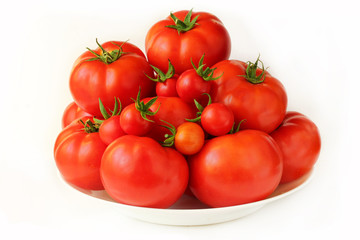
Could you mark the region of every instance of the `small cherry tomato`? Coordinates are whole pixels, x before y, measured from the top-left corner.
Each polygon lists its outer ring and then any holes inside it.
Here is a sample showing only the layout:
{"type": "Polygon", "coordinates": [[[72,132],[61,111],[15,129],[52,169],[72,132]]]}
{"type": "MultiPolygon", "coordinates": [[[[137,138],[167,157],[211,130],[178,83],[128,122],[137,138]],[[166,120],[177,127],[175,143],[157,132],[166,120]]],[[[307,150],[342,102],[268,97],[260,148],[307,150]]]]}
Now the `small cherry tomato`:
{"type": "Polygon", "coordinates": [[[169,62],[168,71],[165,73],[158,68],[154,66],[150,65],[154,70],[156,73],[156,78],[152,78],[148,76],[149,79],[155,82],[156,82],[156,92],[157,96],[168,97],[177,97],[178,95],[176,89],[176,85],[177,79],[179,76],[178,74],[174,74],[175,70],[169,59],[169,62]]]}
{"type": "Polygon", "coordinates": [[[201,149],[204,144],[205,139],[205,135],[203,129],[198,124],[190,122],[186,122],[182,124],[176,129],[175,139],[174,137],[174,143],[176,150],[185,155],[192,155],[200,151],[201,149]]]}
{"type": "Polygon", "coordinates": [[[206,106],[201,114],[201,124],[205,131],[211,135],[215,136],[219,136],[227,134],[231,129],[233,127],[234,121],[234,115],[232,111],[225,105],[221,103],[211,103],[210,105],[206,106]]]}
{"type": "Polygon", "coordinates": [[[126,134],[122,129],[120,125],[120,115],[115,115],[103,121],[100,126],[99,130],[99,134],[101,139],[104,143],[108,145],[112,142],[119,137],[124,135],[126,134]]]}

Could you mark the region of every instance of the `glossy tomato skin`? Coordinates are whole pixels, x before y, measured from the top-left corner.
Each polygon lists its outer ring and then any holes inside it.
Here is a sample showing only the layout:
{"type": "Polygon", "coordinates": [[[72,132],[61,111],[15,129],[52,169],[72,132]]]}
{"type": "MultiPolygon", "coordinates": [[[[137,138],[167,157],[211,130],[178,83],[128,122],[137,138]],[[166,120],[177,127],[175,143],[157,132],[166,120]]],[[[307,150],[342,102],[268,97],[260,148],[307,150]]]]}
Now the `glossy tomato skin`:
{"type": "Polygon", "coordinates": [[[85,116],[90,116],[92,115],[88,113],[79,108],[75,102],[71,102],[66,108],[64,111],[62,118],[62,128],[64,128],[69,125],[69,124],[75,120],[85,116]]]}
{"type": "Polygon", "coordinates": [[[80,131],[76,131],[69,135],[60,143],[58,145],[55,151],[55,159],[57,167],[64,179],[69,183],[83,189],[90,190],[100,190],[104,189],[103,185],[100,178],[100,166],[102,155],[107,145],[101,140],[98,132],[92,133],[87,133],[82,130],[80,131]]]}
{"type": "Polygon", "coordinates": [[[205,131],[211,135],[214,136],[220,136],[229,133],[233,126],[234,122],[234,115],[232,111],[225,105],[221,103],[213,103],[205,107],[201,115],[201,124],[205,131]]]}
{"type": "Polygon", "coordinates": [[[109,145],[103,156],[101,166],[101,176],[106,190],[113,199],[121,203],[136,206],[158,208],[167,208],[176,202],[184,192],[187,186],[188,180],[188,166],[184,157],[174,149],[168,148],[164,148],[154,140],[146,137],[141,137],[130,135],[126,135],[119,138],[109,145]]]}
{"type": "MultiPolygon", "coordinates": [[[[158,97],[154,104],[149,109],[154,112],[158,109],[160,110],[153,116],[154,123],[155,122],[150,131],[146,136],[150,137],[156,140],[161,142],[165,140],[164,134],[172,134],[169,130],[161,125],[166,125],[162,120],[172,124],[175,128],[179,127],[182,123],[186,122],[186,119],[192,119],[196,117],[196,111],[194,107],[188,104],[178,97],[158,97]]],[[[149,101],[152,98],[143,99],[145,103],[149,101]]]]}
{"type": "Polygon", "coordinates": [[[177,150],[181,153],[185,155],[191,155],[195,154],[200,151],[202,147],[204,144],[205,139],[205,135],[203,130],[199,124],[191,122],[185,122],[178,127],[176,131],[174,144],[175,144],[176,151],[177,150]]]}
{"type": "MultiPolygon", "coordinates": [[[[120,125],[123,130],[126,134],[129,134],[138,136],[142,136],[149,132],[152,126],[153,126],[153,122],[148,121],[143,118],[140,114],[140,112],[136,109],[135,104],[131,104],[126,107],[123,110],[120,115],[120,125]]],[[[153,121],[151,116],[147,116],[149,120],[153,121]]]]}
{"type": "Polygon", "coordinates": [[[318,128],[311,120],[304,115],[300,113],[292,111],[288,111],[283,122],[271,135],[278,144],[283,155],[283,174],[281,179],[281,183],[286,183],[297,179],[309,172],[318,159],[321,147],[321,140],[318,128]]]}
{"type": "Polygon", "coordinates": [[[184,100],[185,102],[189,103],[193,103],[195,98],[198,102],[203,102],[207,100],[207,96],[202,94],[210,92],[211,84],[209,81],[205,81],[201,76],[200,77],[194,69],[189,69],[181,74],[178,79],[176,85],[176,90],[180,98],[184,100]]]}
{"type": "MultiPolygon", "coordinates": [[[[123,45],[122,48],[125,53],[117,60],[109,64],[106,64],[100,60],[88,61],[95,57],[90,51],[84,52],[75,62],[70,77],[70,91],[77,105],[85,111],[97,117],[102,116],[99,107],[99,98],[101,99],[106,109],[114,109],[114,97],[118,97],[121,101],[123,108],[133,102],[130,98],[136,98],[140,86],[142,90],[142,97],[151,96],[155,95],[155,82],[150,80],[145,76],[153,77],[153,71],[142,52],[136,46],[129,43],[115,42],[107,42],[101,45],[105,50],[109,52],[120,48],[112,43],[123,45]]],[[[100,55],[101,51],[99,48],[93,51],[100,55]]]]}
{"type": "Polygon", "coordinates": [[[234,134],[217,137],[207,141],[201,151],[189,158],[190,178],[190,188],[193,194],[202,202],[212,207],[224,207],[248,203],[264,199],[272,193],[276,188],[280,181],[282,170],[282,156],[279,148],[274,140],[266,133],[256,130],[244,130],[234,134]]]}
{"type": "Polygon", "coordinates": [[[120,125],[120,115],[114,115],[116,116],[111,116],[111,117],[103,121],[100,127],[99,128],[99,134],[101,139],[104,143],[108,145],[112,142],[119,137],[124,135],[126,134],[122,129],[120,125]]]}
{"type": "MultiPolygon", "coordinates": [[[[192,12],[192,16],[191,19],[199,15],[196,26],[189,31],[180,33],[175,29],[165,27],[168,25],[174,25],[174,22],[170,16],[165,19],[158,22],[152,26],[148,32],[145,40],[146,54],[151,64],[156,66],[165,72],[168,66],[168,61],[169,59],[175,68],[176,73],[180,74],[188,69],[192,69],[191,61],[198,62],[204,53],[206,56],[204,63],[208,66],[213,66],[216,62],[227,59],[230,55],[231,45],[230,37],[226,29],[220,20],[215,16],[209,13],[203,12],[192,12]]],[[[180,11],[172,13],[181,20],[184,20],[189,11],[180,11]]]]}
{"type": "Polygon", "coordinates": [[[177,78],[168,78],[170,79],[166,79],[166,81],[162,82],[158,82],[156,85],[156,92],[157,96],[168,97],[178,97],[177,91],[176,90],[176,86],[177,78]]]}
{"type": "Polygon", "coordinates": [[[230,108],[234,114],[235,122],[238,123],[243,120],[247,120],[241,124],[241,129],[255,129],[270,133],[276,129],[281,123],[285,116],[287,105],[287,95],[284,87],[281,82],[267,73],[264,82],[256,84],[251,83],[244,78],[244,77],[247,64],[238,60],[225,60],[214,65],[213,68],[216,68],[214,72],[214,77],[217,77],[223,74],[219,79],[212,81],[211,92],[211,96],[214,102],[219,102],[224,104],[230,108]]]}

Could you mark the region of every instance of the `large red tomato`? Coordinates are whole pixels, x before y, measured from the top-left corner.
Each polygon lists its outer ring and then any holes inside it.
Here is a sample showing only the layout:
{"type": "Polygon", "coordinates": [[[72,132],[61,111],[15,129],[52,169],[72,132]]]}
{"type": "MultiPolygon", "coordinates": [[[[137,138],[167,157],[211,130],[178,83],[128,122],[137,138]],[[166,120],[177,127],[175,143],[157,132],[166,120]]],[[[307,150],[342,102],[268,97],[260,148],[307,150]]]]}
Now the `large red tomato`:
{"type": "Polygon", "coordinates": [[[256,130],[243,130],[233,134],[217,137],[207,141],[201,151],[189,158],[190,176],[189,186],[194,195],[202,202],[212,207],[221,207],[230,206],[248,203],[264,199],[272,193],[276,188],[280,181],[282,170],[282,156],[279,148],[275,141],[266,133],[256,130]]]}
{"type": "Polygon", "coordinates": [[[184,157],[174,149],[162,147],[159,143],[150,138],[131,135],[126,135],[119,138],[109,145],[102,158],[101,169],[101,176],[105,189],[113,199],[121,203],[137,206],[159,208],[167,208],[176,202],[184,192],[187,186],[188,180],[188,166],[184,157]]]}
{"type": "Polygon", "coordinates": [[[287,113],[283,122],[278,129],[271,133],[271,135],[278,144],[283,154],[283,173],[281,181],[283,183],[289,182],[295,180],[310,171],[317,160],[320,152],[321,142],[319,131],[316,125],[309,119],[301,113],[291,111],[287,113]]]}
{"type": "MultiPolygon", "coordinates": [[[[93,127],[93,126],[88,125],[79,129],[81,123],[76,123],[79,125],[70,125],[62,131],[66,131],[65,135],[61,133],[55,144],[55,159],[58,169],[65,180],[70,183],[78,187],[89,190],[100,190],[104,189],[100,177],[100,166],[102,155],[107,145],[101,140],[98,132],[91,132],[93,127]]],[[[89,123],[89,119],[86,123],[89,123]]]]}
{"type": "Polygon", "coordinates": [[[142,97],[151,96],[155,94],[155,83],[147,78],[147,76],[153,76],[153,70],[150,66],[141,50],[134,45],[128,43],[114,41],[112,42],[107,42],[99,46],[96,50],[90,50],[82,54],[75,62],[70,77],[70,91],[77,105],[85,111],[97,117],[101,116],[99,108],[99,97],[107,109],[114,109],[114,97],[120,98],[123,108],[132,102],[131,98],[136,98],[140,86],[142,90],[142,97]]]}
{"type": "Polygon", "coordinates": [[[218,79],[212,82],[211,96],[214,102],[219,102],[224,104],[230,108],[234,114],[236,124],[245,119],[241,125],[241,129],[255,129],[270,133],[280,125],[284,118],[287,106],[287,94],[281,82],[262,69],[258,68],[258,60],[254,63],[249,64],[236,60],[225,60],[214,65],[213,68],[216,68],[214,72],[214,77],[222,76],[218,79]]]}
{"type": "Polygon", "coordinates": [[[191,61],[198,62],[204,53],[206,58],[204,62],[207,66],[211,66],[217,62],[228,58],[230,54],[231,46],[230,36],[221,21],[215,16],[209,13],[203,12],[195,12],[182,10],[173,13],[165,19],[158,22],[151,27],[147,34],[145,41],[146,52],[149,62],[164,71],[168,70],[167,69],[169,59],[174,66],[176,73],[180,74],[186,70],[192,68],[191,61]]]}

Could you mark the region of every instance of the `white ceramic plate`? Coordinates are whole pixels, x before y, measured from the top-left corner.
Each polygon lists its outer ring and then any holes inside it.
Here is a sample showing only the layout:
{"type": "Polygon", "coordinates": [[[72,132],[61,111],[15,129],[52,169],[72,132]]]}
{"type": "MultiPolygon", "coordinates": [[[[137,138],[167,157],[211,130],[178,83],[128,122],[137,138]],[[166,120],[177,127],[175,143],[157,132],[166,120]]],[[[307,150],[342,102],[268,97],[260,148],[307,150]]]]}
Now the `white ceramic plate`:
{"type": "Polygon", "coordinates": [[[140,207],[126,205],[115,202],[105,191],[91,191],[80,189],[74,186],[70,185],[61,178],[65,184],[81,192],[97,199],[99,204],[109,204],[113,205],[113,208],[130,217],[149,222],[166,225],[188,226],[205,225],[214,224],[238,219],[254,212],[269,203],[285,197],[301,189],[310,181],[313,171],[310,172],[297,180],[289,183],[279,185],[277,189],[267,199],[251,203],[228,207],[214,208],[210,208],[203,204],[199,200],[187,195],[183,195],[173,206],[168,209],[160,209],[140,207]]]}

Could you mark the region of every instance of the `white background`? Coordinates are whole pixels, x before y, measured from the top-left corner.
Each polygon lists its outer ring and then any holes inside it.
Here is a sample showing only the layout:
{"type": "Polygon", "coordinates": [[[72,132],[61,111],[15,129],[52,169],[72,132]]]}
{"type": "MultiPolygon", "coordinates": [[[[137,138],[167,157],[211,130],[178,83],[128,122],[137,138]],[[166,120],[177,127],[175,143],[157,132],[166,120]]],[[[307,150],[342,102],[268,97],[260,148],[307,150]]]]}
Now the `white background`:
{"type": "Polygon", "coordinates": [[[359,202],[359,138],[359,86],[360,74],[358,25],[360,21],[356,1],[252,1],[206,1],[199,3],[191,1],[74,1],[15,1],[5,4],[1,0],[0,27],[1,65],[0,106],[1,119],[0,170],[0,239],[23,239],[31,237],[42,239],[232,239],[325,239],[330,237],[352,239],[359,237],[358,229],[359,202]],[[208,11],[219,17],[227,28],[232,40],[232,59],[255,60],[259,53],[269,72],[283,83],[288,93],[288,109],[303,112],[319,126],[322,138],[322,149],[313,178],[308,186],[291,196],[268,205],[250,216],[227,223],[198,227],[175,227],[158,225],[139,221],[124,216],[108,205],[94,204],[86,196],[72,190],[59,180],[52,153],[54,140],[61,129],[60,124],[63,109],[72,101],[68,86],[68,79],[73,61],[88,47],[95,48],[95,37],[101,42],[112,40],[129,40],[144,50],[144,40],[147,30],[157,21],[167,16],[169,12],[192,8],[196,11],[208,11]]]}

